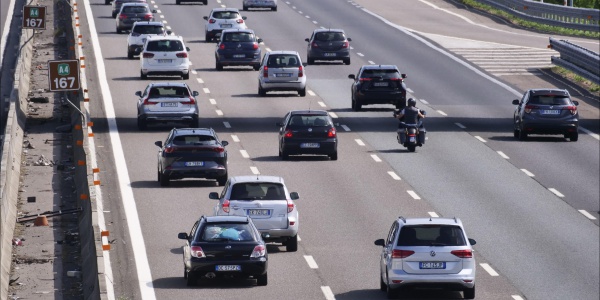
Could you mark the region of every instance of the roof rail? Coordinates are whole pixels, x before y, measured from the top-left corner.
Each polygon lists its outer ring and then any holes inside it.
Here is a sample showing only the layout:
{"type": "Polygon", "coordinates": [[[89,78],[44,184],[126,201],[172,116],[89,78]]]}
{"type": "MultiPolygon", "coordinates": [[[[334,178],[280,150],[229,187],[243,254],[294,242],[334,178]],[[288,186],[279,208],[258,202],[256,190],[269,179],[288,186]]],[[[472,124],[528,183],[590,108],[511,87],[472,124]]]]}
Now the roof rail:
{"type": "Polygon", "coordinates": [[[406,219],[402,216],[399,216],[399,220],[400,219],[405,223],[406,223],[406,219]]]}

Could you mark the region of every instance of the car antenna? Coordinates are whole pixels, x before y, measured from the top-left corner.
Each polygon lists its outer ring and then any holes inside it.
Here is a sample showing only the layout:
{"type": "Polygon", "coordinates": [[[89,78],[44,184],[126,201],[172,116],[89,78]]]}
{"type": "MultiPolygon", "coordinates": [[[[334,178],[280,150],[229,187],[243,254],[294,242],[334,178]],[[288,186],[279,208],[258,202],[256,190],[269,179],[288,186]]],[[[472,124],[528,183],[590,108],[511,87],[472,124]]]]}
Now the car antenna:
{"type": "Polygon", "coordinates": [[[312,99],[309,101],[309,105],[308,110],[310,112],[311,109],[312,99]]]}

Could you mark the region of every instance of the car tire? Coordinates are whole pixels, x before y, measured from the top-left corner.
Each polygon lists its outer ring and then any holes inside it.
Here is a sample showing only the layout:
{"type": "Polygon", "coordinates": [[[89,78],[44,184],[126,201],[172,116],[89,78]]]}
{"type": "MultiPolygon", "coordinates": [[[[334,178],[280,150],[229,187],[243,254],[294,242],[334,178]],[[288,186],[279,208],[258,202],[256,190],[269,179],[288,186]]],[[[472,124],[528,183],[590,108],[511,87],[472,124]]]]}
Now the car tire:
{"type": "Polygon", "coordinates": [[[519,131],[518,139],[521,141],[527,140],[528,136],[528,134],[521,129],[519,131]]]}
{"type": "Polygon", "coordinates": [[[257,286],[267,286],[268,282],[268,273],[266,273],[262,275],[258,275],[256,278],[257,282],[257,286]]]}
{"type": "Polygon", "coordinates": [[[112,13],[112,17],[113,19],[116,18],[117,13],[116,15],[116,13],[112,13]]]}
{"type": "Polygon", "coordinates": [[[316,62],[315,61],[313,58],[309,57],[307,57],[307,64],[312,65],[316,62]]]}
{"type": "Polygon", "coordinates": [[[241,10],[245,11],[248,11],[248,7],[244,5],[243,4],[243,9],[241,10]]]}
{"type": "Polygon", "coordinates": [[[170,179],[168,175],[161,173],[159,174],[160,178],[160,185],[164,187],[167,186],[169,186],[170,182],[170,179]]]}
{"type": "Polygon", "coordinates": [[[196,276],[195,276],[190,272],[188,272],[186,279],[186,285],[189,286],[194,286],[196,283],[196,276]]]}
{"type": "Polygon", "coordinates": [[[208,0],[205,0],[203,3],[203,5],[207,5],[208,4],[208,0]]]}
{"type": "Polygon", "coordinates": [[[208,43],[211,41],[211,37],[209,35],[208,31],[205,31],[205,42],[208,43]]]}
{"type": "Polygon", "coordinates": [[[362,107],[362,104],[357,100],[353,98],[352,101],[352,110],[356,111],[360,111],[362,107]]]}
{"type": "Polygon", "coordinates": [[[217,61],[216,60],[215,66],[216,70],[221,71],[223,70],[223,65],[221,64],[217,61]]]}
{"type": "Polygon", "coordinates": [[[105,5],[110,5],[112,1],[110,0],[105,0],[105,5]]]}
{"type": "Polygon", "coordinates": [[[518,139],[520,134],[519,130],[518,129],[514,129],[513,132],[513,134],[514,138],[518,139]]]}
{"type": "Polygon", "coordinates": [[[264,96],[262,97],[266,96],[266,92],[259,83],[258,90],[258,95],[260,96],[264,96]]]}
{"type": "Polygon", "coordinates": [[[338,153],[337,151],[329,155],[330,160],[333,160],[334,161],[338,159],[338,153]]]}
{"type": "Polygon", "coordinates": [[[140,73],[140,78],[143,80],[147,79],[147,74],[144,74],[141,70],[140,73]]]}
{"type": "Polygon", "coordinates": [[[123,33],[122,32],[122,30],[121,29],[117,27],[116,29],[116,33],[119,34],[123,33]]]}
{"type": "Polygon", "coordinates": [[[270,9],[273,11],[277,11],[277,7],[274,7],[270,9]]]}
{"type": "Polygon", "coordinates": [[[409,152],[415,152],[416,150],[416,146],[414,145],[408,145],[407,148],[409,152]]]}
{"type": "Polygon", "coordinates": [[[381,291],[385,291],[387,290],[387,286],[384,281],[382,276],[380,274],[380,289],[381,291]]]}
{"type": "Polygon", "coordinates": [[[575,133],[571,133],[569,137],[570,141],[572,142],[576,142],[578,139],[578,132],[573,132],[575,133]]]}
{"type": "Polygon", "coordinates": [[[133,59],[134,58],[134,54],[133,52],[129,52],[128,50],[127,54],[127,58],[129,59],[133,59]]]}
{"type": "Polygon", "coordinates": [[[218,185],[219,186],[224,186],[226,184],[228,177],[228,176],[226,173],[225,175],[217,177],[217,180],[216,178],[218,185]]]}
{"type": "Polygon", "coordinates": [[[351,61],[349,57],[348,59],[344,59],[344,61],[343,61],[345,65],[350,65],[351,63],[351,61]]]}
{"type": "Polygon", "coordinates": [[[285,245],[286,247],[286,251],[289,252],[296,252],[298,248],[298,236],[296,235],[286,241],[285,245]]]}
{"type": "Polygon", "coordinates": [[[304,88],[298,91],[299,96],[304,97],[306,96],[306,87],[304,87],[304,88]]]}
{"type": "Polygon", "coordinates": [[[387,284],[386,287],[386,295],[388,299],[397,299],[399,295],[398,290],[391,288],[389,284],[387,284]]]}
{"type": "Polygon", "coordinates": [[[280,151],[280,155],[278,156],[280,156],[282,160],[287,160],[289,159],[289,155],[285,150],[281,150],[283,151],[280,151]]]}
{"type": "Polygon", "coordinates": [[[181,3],[181,1],[180,0],[176,0],[176,5],[180,5],[181,3]]]}
{"type": "Polygon", "coordinates": [[[188,273],[185,267],[185,264],[184,266],[184,270],[183,268],[184,272],[183,271],[184,275],[184,279],[187,279],[188,277],[188,273]]]}
{"type": "Polygon", "coordinates": [[[463,290],[463,295],[464,299],[474,299],[475,297],[475,286],[472,288],[470,288],[463,290]]]}
{"type": "Polygon", "coordinates": [[[189,73],[189,72],[186,74],[182,73],[182,74],[181,76],[183,80],[188,80],[190,76],[189,73]]]}
{"type": "Polygon", "coordinates": [[[147,121],[140,117],[138,117],[137,120],[137,126],[140,131],[146,130],[147,128],[147,121]]]}
{"type": "Polygon", "coordinates": [[[257,71],[260,69],[260,65],[254,65],[253,68],[256,72],[257,71]]]}

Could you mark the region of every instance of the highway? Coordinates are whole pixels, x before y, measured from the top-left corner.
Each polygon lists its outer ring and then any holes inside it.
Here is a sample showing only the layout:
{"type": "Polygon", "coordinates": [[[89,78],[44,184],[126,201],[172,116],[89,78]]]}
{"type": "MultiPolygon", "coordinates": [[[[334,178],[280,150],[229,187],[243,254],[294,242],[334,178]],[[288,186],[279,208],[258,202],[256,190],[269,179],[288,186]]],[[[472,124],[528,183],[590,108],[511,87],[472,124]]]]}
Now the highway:
{"type": "MultiPolygon", "coordinates": [[[[298,50],[304,58],[307,44],[303,41],[317,27],[343,28],[352,40],[352,65],[326,64],[306,66],[309,94],[302,98],[293,93],[272,93],[265,97],[257,97],[257,73],[250,68],[228,68],[217,73],[214,68],[214,43],[204,43],[204,19],[211,9],[221,5],[241,7],[240,0],[209,1],[209,5],[174,5],[174,1],[150,1],[160,12],[155,15],[186,40],[194,70],[187,84],[200,93],[201,127],[213,127],[228,145],[230,175],[264,174],[284,176],[289,189],[300,193],[300,251],[286,254],[284,247],[269,246],[269,286],[258,288],[247,282],[210,283],[190,288],[185,286],[178,233],[188,231],[201,214],[210,214],[215,203],[207,195],[221,190],[214,182],[199,180],[177,181],[162,189],[156,180],[156,141],[165,139],[169,126],[139,132],[136,126],[136,92],[155,80],[181,80],[177,78],[139,79],[139,61],[126,59],[126,35],[116,34],[109,7],[96,0],[90,3],[101,48],[93,50],[102,54],[109,90],[92,92],[91,102],[106,217],[114,244],[111,254],[116,297],[139,299],[258,299],[379,299],[386,297],[378,288],[379,249],[372,241],[386,236],[390,225],[397,216],[414,217],[435,215],[461,218],[475,245],[478,266],[477,297],[485,299],[597,299],[599,277],[599,156],[597,103],[580,98],[584,126],[592,135],[582,132],[576,144],[556,136],[532,137],[528,142],[516,142],[512,136],[512,100],[539,82],[530,75],[499,79],[441,47],[442,39],[435,41],[407,29],[528,47],[544,48],[531,40],[548,40],[543,34],[492,33],[484,26],[470,24],[430,5],[454,7],[453,3],[441,0],[415,1],[401,9],[395,0],[382,2],[334,0],[279,1],[279,11],[246,11],[247,23],[264,41],[263,50],[298,50]],[[369,64],[395,64],[406,74],[411,96],[419,99],[418,106],[427,110],[428,142],[415,153],[408,153],[397,144],[391,106],[374,106],[357,113],[350,110],[350,74],[356,73],[360,65],[369,64]],[[277,157],[277,123],[289,109],[327,109],[339,124],[339,161],[331,161],[318,157],[299,157],[283,162],[277,157]],[[439,32],[424,20],[438,20],[439,32]],[[588,211],[595,220],[591,220],[578,210],[588,211]],[[314,259],[317,269],[306,263],[314,259]],[[250,158],[243,157],[240,150],[245,150],[250,158]]],[[[415,298],[461,298],[459,292],[413,292],[415,298]]],[[[104,74],[89,76],[101,85],[104,74]]],[[[479,16],[477,24],[494,23],[479,16]]],[[[100,64],[91,62],[91,71],[100,64]]]]}

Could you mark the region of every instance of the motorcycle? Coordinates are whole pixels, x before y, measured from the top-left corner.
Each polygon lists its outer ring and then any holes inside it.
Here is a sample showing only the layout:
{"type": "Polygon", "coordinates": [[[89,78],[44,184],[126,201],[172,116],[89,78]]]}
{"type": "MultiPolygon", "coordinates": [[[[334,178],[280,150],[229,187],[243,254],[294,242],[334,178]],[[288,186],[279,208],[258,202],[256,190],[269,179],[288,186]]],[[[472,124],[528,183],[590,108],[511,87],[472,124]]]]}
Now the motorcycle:
{"type": "MultiPolygon", "coordinates": [[[[425,138],[426,130],[422,126],[421,121],[417,124],[408,124],[401,122],[403,128],[398,129],[397,136],[398,143],[402,145],[407,148],[409,152],[415,152],[417,146],[420,147],[425,143],[425,138]]],[[[422,110],[419,111],[424,115],[427,114],[422,110]]],[[[394,119],[397,115],[394,111],[394,119]]]]}

